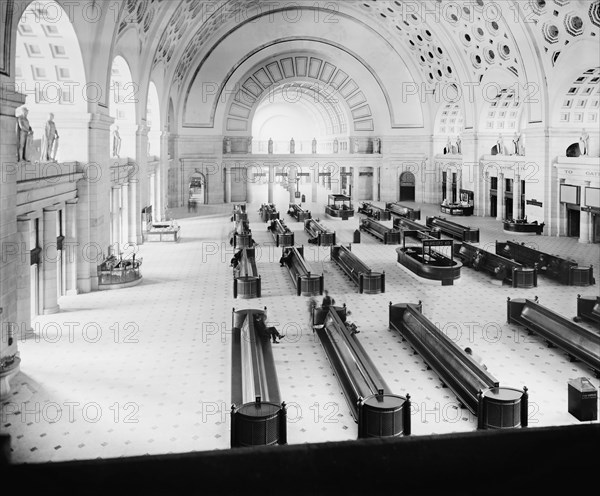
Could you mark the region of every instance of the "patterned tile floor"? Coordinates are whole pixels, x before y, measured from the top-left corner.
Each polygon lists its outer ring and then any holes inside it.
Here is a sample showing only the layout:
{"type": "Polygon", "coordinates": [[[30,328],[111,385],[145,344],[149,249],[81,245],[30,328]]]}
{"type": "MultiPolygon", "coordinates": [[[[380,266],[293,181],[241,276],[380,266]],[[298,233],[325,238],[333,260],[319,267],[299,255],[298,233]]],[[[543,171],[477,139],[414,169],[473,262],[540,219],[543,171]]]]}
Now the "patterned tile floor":
{"type": "MultiPolygon", "coordinates": [[[[289,444],[356,439],[357,429],[323,349],[308,325],[307,297],[297,297],[287,272],[278,265],[279,254],[257,213],[260,202],[249,204],[251,227],[258,245],[257,265],[263,281],[263,296],[255,300],[236,300],[232,298],[231,249],[227,242],[231,205],[203,205],[195,214],[182,210],[172,211],[182,227],[180,243],[148,243],[139,247],[144,281],[136,287],[60,298],[62,313],[36,318],[33,333],[20,337],[21,371],[13,381],[14,389],[2,405],[2,431],[12,435],[12,454],[14,462],[39,462],[223,449],[229,448],[231,309],[267,307],[268,320],[286,336],[274,350],[282,397],[288,405],[288,434],[289,444]]],[[[423,312],[462,347],[471,345],[502,385],[530,389],[530,427],[579,423],[567,410],[567,380],[585,375],[598,388],[599,382],[582,363],[571,363],[562,351],[547,347],[541,340],[505,323],[506,297],[539,297],[541,303],[566,316],[576,315],[576,294],[598,295],[598,287],[566,287],[540,276],[537,289],[516,289],[496,284],[484,274],[465,268],[456,285],[445,287],[420,282],[396,265],[395,246],[385,246],[363,232],[362,242],[351,249],[373,269],[386,271],[386,294],[359,295],[356,288],[330,260],[328,249],[311,246],[301,224],[283,213],[314,271],[324,273],[325,285],[339,304],[345,303],[360,331],[358,338],[395,394],[410,393],[413,401],[413,435],[469,431],[476,429],[476,419],[458,405],[456,398],[398,335],[388,330],[388,303],[423,301],[423,312]]],[[[599,267],[600,245],[579,245],[575,239],[540,236],[518,236],[518,240],[537,244],[541,249],[599,267]]],[[[481,245],[492,249],[494,240],[512,239],[493,218],[454,219],[481,228],[481,245]]],[[[344,222],[319,215],[324,224],[337,232],[338,242],[349,244],[358,225],[358,217],[344,222]]],[[[326,191],[319,190],[318,203],[304,205],[318,216],[326,202],[326,191]]],[[[277,186],[275,202],[282,213],[287,209],[287,192],[277,186]]],[[[436,206],[422,205],[422,215],[440,215],[436,206]]]]}

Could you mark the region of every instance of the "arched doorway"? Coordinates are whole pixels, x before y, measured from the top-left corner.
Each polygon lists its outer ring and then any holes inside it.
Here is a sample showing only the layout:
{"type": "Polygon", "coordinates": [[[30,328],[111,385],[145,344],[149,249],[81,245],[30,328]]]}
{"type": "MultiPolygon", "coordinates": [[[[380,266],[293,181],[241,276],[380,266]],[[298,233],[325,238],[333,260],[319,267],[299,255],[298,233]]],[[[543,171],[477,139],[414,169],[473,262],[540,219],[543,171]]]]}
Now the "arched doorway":
{"type": "Polygon", "coordinates": [[[415,201],[415,177],[413,173],[409,172],[405,172],[400,175],[399,182],[399,201],[415,201]]]}
{"type": "Polygon", "coordinates": [[[201,172],[196,172],[189,178],[188,189],[188,211],[196,211],[198,205],[202,205],[207,203],[207,186],[206,177],[201,172]]]}

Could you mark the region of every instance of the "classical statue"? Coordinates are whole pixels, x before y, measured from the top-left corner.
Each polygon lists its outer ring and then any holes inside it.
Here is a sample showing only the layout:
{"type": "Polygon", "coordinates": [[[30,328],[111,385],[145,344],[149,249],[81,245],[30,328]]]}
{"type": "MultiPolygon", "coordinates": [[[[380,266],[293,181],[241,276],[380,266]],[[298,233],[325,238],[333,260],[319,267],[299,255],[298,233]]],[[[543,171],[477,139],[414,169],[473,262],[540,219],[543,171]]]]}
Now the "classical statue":
{"type": "Polygon", "coordinates": [[[56,129],[56,126],[53,120],[55,114],[49,113],[47,122],[46,122],[44,134],[42,138],[41,154],[40,161],[46,162],[51,161],[56,161],[55,158],[58,146],[59,136],[56,129]]]}
{"type": "Polygon", "coordinates": [[[116,126],[113,132],[113,157],[117,157],[118,158],[120,157],[121,139],[118,129],[120,129],[116,126]]]}
{"type": "Polygon", "coordinates": [[[453,149],[450,137],[448,136],[447,138],[446,149],[445,153],[448,154],[452,154],[453,150],[453,149]]]}
{"type": "Polygon", "coordinates": [[[359,151],[359,142],[357,138],[354,138],[353,141],[353,151],[354,153],[358,153],[359,151]]]}
{"type": "Polygon", "coordinates": [[[16,125],[17,141],[18,161],[30,162],[27,158],[28,141],[33,134],[33,130],[31,128],[27,118],[28,112],[27,108],[23,106],[21,115],[17,116],[16,125]]]}
{"type": "Polygon", "coordinates": [[[339,146],[338,139],[336,138],[334,138],[333,145],[333,153],[338,153],[339,146]]]}
{"type": "Polygon", "coordinates": [[[268,144],[268,153],[271,154],[273,153],[273,140],[270,138],[269,137],[268,144]]]}
{"type": "Polygon", "coordinates": [[[514,145],[514,155],[520,155],[520,141],[521,137],[520,133],[516,132],[515,132],[512,140],[514,145]]]}
{"type": "Polygon", "coordinates": [[[589,135],[584,128],[583,130],[582,128],[582,133],[579,139],[579,143],[580,151],[581,155],[588,155],[589,137],[589,135]]]}
{"type": "Polygon", "coordinates": [[[231,139],[228,137],[227,136],[224,140],[225,144],[225,150],[227,154],[231,153],[231,139]]]}
{"type": "Polygon", "coordinates": [[[251,136],[247,138],[247,143],[246,141],[247,148],[246,150],[248,154],[252,153],[252,136],[251,136]]]}
{"type": "Polygon", "coordinates": [[[462,154],[461,140],[460,135],[457,135],[456,140],[456,153],[458,154],[462,154]]]}
{"type": "Polygon", "coordinates": [[[315,138],[313,138],[312,143],[312,152],[314,155],[317,151],[317,142],[315,138]]]}
{"type": "Polygon", "coordinates": [[[504,147],[503,138],[501,134],[500,134],[498,138],[496,146],[497,146],[497,154],[502,155],[504,154],[504,147]]]}
{"type": "Polygon", "coordinates": [[[379,154],[380,152],[380,140],[379,138],[375,138],[373,141],[373,153],[375,154],[379,154]]]}
{"type": "Polygon", "coordinates": [[[293,154],[295,153],[295,142],[293,138],[291,138],[290,143],[290,153],[293,154]]]}

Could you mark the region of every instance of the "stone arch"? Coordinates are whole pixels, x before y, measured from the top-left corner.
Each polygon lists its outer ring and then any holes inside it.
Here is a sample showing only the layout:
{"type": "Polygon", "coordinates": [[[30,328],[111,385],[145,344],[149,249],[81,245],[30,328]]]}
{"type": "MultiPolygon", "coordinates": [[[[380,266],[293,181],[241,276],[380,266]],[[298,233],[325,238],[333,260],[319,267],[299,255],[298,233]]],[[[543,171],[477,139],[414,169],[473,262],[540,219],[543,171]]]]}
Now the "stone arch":
{"type": "Polygon", "coordinates": [[[196,169],[190,174],[187,182],[188,188],[188,210],[191,206],[194,210],[197,205],[206,204],[208,203],[208,186],[207,176],[203,173],[196,169]]]}
{"type": "Polygon", "coordinates": [[[415,187],[416,181],[415,177],[413,173],[409,171],[404,171],[399,177],[399,201],[415,201],[415,187]]]}

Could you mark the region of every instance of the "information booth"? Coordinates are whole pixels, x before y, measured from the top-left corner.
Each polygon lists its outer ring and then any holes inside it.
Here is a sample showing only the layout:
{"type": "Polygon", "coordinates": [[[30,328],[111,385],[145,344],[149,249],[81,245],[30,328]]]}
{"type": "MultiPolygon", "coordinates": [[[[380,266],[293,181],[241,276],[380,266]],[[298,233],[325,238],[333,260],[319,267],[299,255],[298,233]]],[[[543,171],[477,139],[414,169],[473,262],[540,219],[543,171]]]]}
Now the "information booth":
{"type": "Polygon", "coordinates": [[[325,208],[325,213],[331,217],[337,218],[341,218],[343,220],[347,220],[349,218],[354,216],[354,210],[352,205],[350,196],[345,195],[341,194],[330,194],[328,197],[328,204],[325,208]]]}

